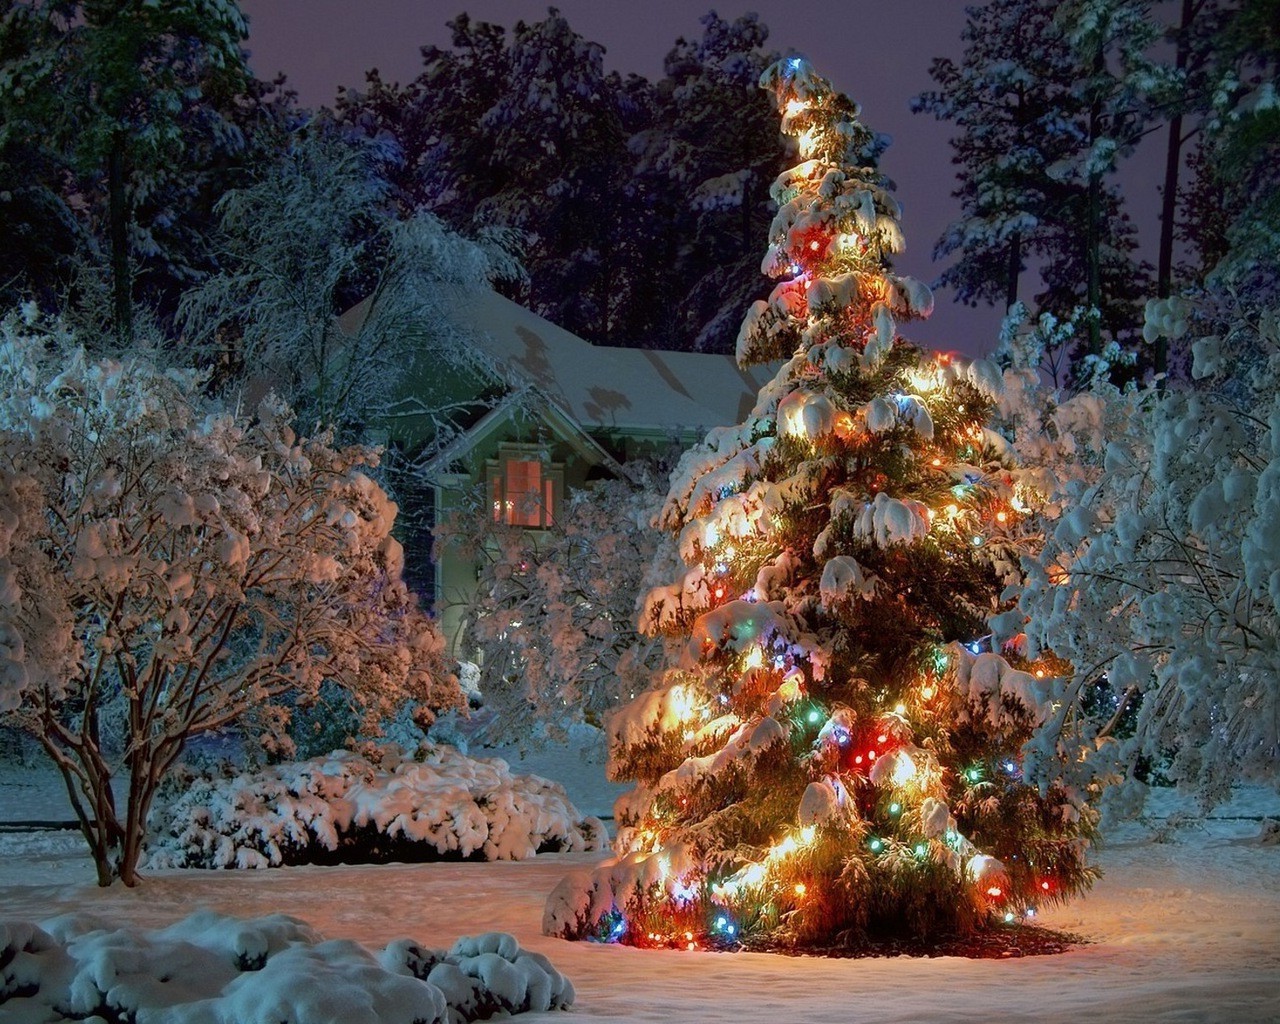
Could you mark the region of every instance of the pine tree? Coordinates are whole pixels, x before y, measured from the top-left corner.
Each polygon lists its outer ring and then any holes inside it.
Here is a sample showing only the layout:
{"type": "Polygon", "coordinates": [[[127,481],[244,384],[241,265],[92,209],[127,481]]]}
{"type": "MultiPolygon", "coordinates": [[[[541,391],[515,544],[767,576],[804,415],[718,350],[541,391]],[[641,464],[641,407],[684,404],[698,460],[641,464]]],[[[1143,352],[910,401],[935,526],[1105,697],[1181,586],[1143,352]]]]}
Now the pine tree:
{"type": "MultiPolygon", "coordinates": [[[[8,0],[0,5],[0,51],[5,57],[0,80],[0,148],[12,137],[40,138],[81,178],[77,206],[90,198],[106,228],[104,246],[110,257],[113,320],[117,342],[123,346],[133,339],[136,250],[154,242],[156,234],[138,221],[140,202],[164,180],[166,167],[188,156],[197,135],[230,140],[239,134],[233,117],[223,115],[248,88],[241,41],[248,34],[245,20],[233,0],[177,0],[164,4],[139,0],[8,0]]],[[[221,144],[212,148],[226,152],[236,147],[221,144]]],[[[172,221],[172,211],[157,212],[172,221]]]]}
{"type": "Polygon", "coordinates": [[[1029,489],[998,435],[984,428],[1000,378],[991,364],[930,356],[899,336],[895,322],[929,314],[929,289],[889,270],[889,256],[902,248],[898,205],[864,157],[875,142],[853,104],[797,57],[773,65],[762,77],[805,161],[778,177],[766,268],[779,282],[768,301],[753,304],[739,335],[740,362],[787,359],[743,425],[716,430],[678,466],[660,521],[677,535],[687,570],[678,582],[649,593],[641,625],[684,642],[650,689],[609,720],[611,776],[638,782],[616,805],[618,860],[564,881],[549,900],[543,929],[569,937],[603,937],[642,946],[799,946],[966,933],[1082,891],[1095,874],[1082,860],[1094,819],[1076,792],[1023,782],[1020,751],[1043,714],[1044,663],[1015,666],[989,647],[987,618],[997,613],[1029,530],[1029,489]]]}
{"type": "Polygon", "coordinates": [[[1135,260],[1136,240],[1120,191],[1110,180],[1117,163],[1151,127],[1153,93],[1170,93],[1170,74],[1142,59],[1141,50],[1154,36],[1145,6],[1137,3],[1064,3],[1057,0],[991,0],[966,8],[965,51],[962,60],[936,59],[929,71],[940,87],[914,98],[914,109],[954,123],[960,131],[952,141],[960,185],[955,193],[964,211],[935,245],[935,258],[953,258],[939,280],[963,302],[1014,305],[1028,261],[1041,266],[1042,287],[1033,298],[1037,310],[1063,320],[1082,320],[1088,352],[1097,356],[1107,341],[1136,342],[1141,298],[1146,293],[1145,268],[1135,260]]]}

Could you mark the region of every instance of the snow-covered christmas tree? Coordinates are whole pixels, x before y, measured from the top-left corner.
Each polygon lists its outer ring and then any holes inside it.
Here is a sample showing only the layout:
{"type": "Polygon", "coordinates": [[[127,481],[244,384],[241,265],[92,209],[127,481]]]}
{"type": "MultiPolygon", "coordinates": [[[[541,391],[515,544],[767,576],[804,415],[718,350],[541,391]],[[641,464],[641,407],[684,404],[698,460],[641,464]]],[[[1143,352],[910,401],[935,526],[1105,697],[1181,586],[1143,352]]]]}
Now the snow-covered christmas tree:
{"type": "Polygon", "coordinates": [[[543,928],[550,934],[657,946],[822,945],[892,936],[963,935],[992,922],[1020,920],[1087,887],[1095,872],[1083,860],[1094,820],[1078,794],[1024,782],[1021,749],[1042,717],[1048,663],[1030,664],[991,648],[989,627],[1030,535],[1033,488],[1013,464],[1003,439],[986,426],[1001,379],[991,364],[927,354],[898,336],[896,323],[930,313],[929,289],[890,270],[889,256],[902,248],[898,205],[868,158],[876,139],[859,121],[857,107],[799,58],[773,64],[760,82],[775,94],[784,132],[798,138],[802,163],[781,175],[764,272],[781,279],[769,299],[750,308],[738,340],[740,362],[786,360],[744,424],[714,431],[677,468],[660,524],[679,535],[684,578],[647,596],[641,625],[672,637],[677,654],[649,689],[610,720],[611,776],[638,784],[617,802],[617,860],[564,881],[548,902],[543,928]]]}

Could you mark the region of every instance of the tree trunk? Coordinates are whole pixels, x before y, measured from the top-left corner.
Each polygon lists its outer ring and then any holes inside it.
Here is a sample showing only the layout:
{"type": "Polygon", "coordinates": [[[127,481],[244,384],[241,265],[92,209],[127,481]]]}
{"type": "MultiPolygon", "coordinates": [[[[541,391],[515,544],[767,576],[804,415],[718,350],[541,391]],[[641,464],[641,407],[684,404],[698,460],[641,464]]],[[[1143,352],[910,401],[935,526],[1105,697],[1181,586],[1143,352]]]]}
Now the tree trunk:
{"type": "Polygon", "coordinates": [[[1016,304],[1019,279],[1022,267],[1021,254],[1021,232],[1014,232],[1009,239],[1008,261],[1006,272],[1006,288],[1005,309],[1006,313],[1016,304]]]}
{"type": "Polygon", "coordinates": [[[1099,224],[1101,201],[1101,175],[1095,171],[1089,174],[1087,202],[1086,256],[1088,325],[1088,352],[1092,355],[1100,355],[1102,350],[1101,335],[1100,228],[1099,224]]]}
{"type": "Polygon", "coordinates": [[[110,240],[115,330],[117,341],[121,348],[129,347],[133,338],[131,280],[128,247],[128,227],[129,219],[125,159],[125,136],[118,131],[113,138],[107,161],[107,173],[109,196],[109,236],[110,240]]]}
{"type": "Polygon", "coordinates": [[[60,747],[54,731],[47,728],[37,739],[59,769],[81,832],[89,846],[96,870],[98,884],[103,887],[110,886],[116,876],[115,856],[120,844],[122,832],[116,815],[109,768],[92,738],[87,736],[74,746],[70,753],[60,747]]]}
{"type": "MultiPolygon", "coordinates": [[[[1092,165],[1094,145],[1100,136],[1102,119],[1102,98],[1095,90],[1089,113],[1089,148],[1091,165],[1088,170],[1087,187],[1086,266],[1086,298],[1088,309],[1088,353],[1095,356],[1101,355],[1101,227],[1100,223],[1101,207],[1102,173],[1098,168],[1092,165]]],[[[1101,79],[1106,70],[1104,43],[1100,37],[1094,54],[1092,72],[1096,79],[1101,79]]],[[[1095,81],[1093,89],[1100,89],[1099,83],[1095,81]]]]}
{"type": "MultiPolygon", "coordinates": [[[[1178,110],[1169,122],[1162,198],[1161,227],[1158,251],[1157,298],[1168,298],[1172,291],[1172,267],[1176,209],[1181,159],[1183,114],[1178,110]]],[[[1183,0],[1176,46],[1175,68],[1183,72],[1187,66],[1189,51],[1189,34],[1195,12],[1193,0],[1183,0]]],[[[1168,341],[1162,334],[1155,342],[1154,372],[1161,376],[1160,387],[1164,386],[1163,375],[1167,373],[1168,341]]]]}

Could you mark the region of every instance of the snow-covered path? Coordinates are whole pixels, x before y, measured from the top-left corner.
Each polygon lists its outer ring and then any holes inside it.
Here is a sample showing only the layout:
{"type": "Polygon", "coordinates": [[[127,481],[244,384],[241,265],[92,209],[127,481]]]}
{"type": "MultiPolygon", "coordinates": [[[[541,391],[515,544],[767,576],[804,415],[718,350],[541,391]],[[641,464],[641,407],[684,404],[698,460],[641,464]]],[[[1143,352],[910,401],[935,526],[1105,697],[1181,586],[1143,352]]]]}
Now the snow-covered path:
{"type": "MultiPolygon", "coordinates": [[[[158,872],[136,891],[94,888],[88,861],[75,848],[61,855],[37,842],[20,851],[7,842],[0,866],[0,917],[40,920],[62,912],[88,912],[116,924],[163,925],[204,907],[244,916],[280,911],[305,919],[328,937],[353,938],[375,948],[404,935],[440,947],[461,935],[496,929],[514,933],[523,945],[543,952],[575,983],[578,995],[573,1017],[593,1021],[727,1024],[813,1022],[962,1022],[1017,1021],[1280,1022],[1280,846],[1257,844],[1258,822],[1241,819],[1181,831],[1174,842],[1156,843],[1143,826],[1125,826],[1099,858],[1107,874],[1087,899],[1042,917],[1044,924],[1086,935],[1091,943],[1062,955],[999,961],[912,958],[832,960],[771,955],[654,951],[563,942],[539,935],[543,899],[568,867],[590,863],[597,854],[553,855],[522,862],[285,869],[251,872],[158,872]]],[[[561,1013],[522,1015],[525,1022],[566,1020],[561,1013]]]]}

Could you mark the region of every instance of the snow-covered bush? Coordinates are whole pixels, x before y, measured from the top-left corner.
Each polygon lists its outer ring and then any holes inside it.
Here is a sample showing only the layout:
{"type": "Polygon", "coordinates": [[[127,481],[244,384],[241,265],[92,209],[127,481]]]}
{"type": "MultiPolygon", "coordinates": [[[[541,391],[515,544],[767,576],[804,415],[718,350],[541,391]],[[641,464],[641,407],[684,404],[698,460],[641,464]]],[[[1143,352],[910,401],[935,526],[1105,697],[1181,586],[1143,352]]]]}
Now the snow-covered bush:
{"type": "MultiPolygon", "coordinates": [[[[1201,304],[1193,348],[1195,381],[1122,393],[1100,389],[1054,408],[1062,463],[1046,480],[1057,489],[1042,556],[1034,562],[1019,601],[1031,647],[1049,650],[1071,662],[1070,674],[1055,683],[1050,716],[1029,749],[1029,765],[1068,765],[1074,783],[1125,782],[1106,796],[1118,811],[1140,807],[1144,779],[1152,767],[1214,804],[1241,777],[1276,783],[1280,736],[1280,466],[1280,338],[1274,313],[1231,300],[1214,309],[1201,304]]],[[[1046,440],[1031,433],[1019,446],[1046,448],[1046,440]]]]}
{"type": "Polygon", "coordinates": [[[675,554],[671,539],[650,527],[662,499],[655,470],[637,461],[628,465],[632,479],[601,481],[592,490],[571,495],[557,521],[536,535],[520,527],[496,523],[483,503],[459,511],[437,527],[437,545],[473,559],[479,567],[479,584],[465,619],[463,645],[478,666],[480,698],[486,712],[483,739],[493,743],[528,743],[541,735],[561,739],[582,722],[598,727],[606,714],[648,687],[648,678],[661,656],[661,641],[641,635],[637,627],[637,601],[675,554]]]}
{"type": "Polygon", "coordinates": [[[377,750],[377,762],[344,750],[307,761],[276,765],[253,772],[220,774],[210,771],[179,773],[157,799],[151,818],[148,867],[252,868],[311,863],[329,864],[448,859],[524,859],[539,852],[593,850],[607,842],[606,829],[596,817],[581,817],[560,785],[534,775],[513,775],[502,759],[472,759],[446,745],[423,745],[411,759],[389,744],[377,750]]]}
{"type": "Polygon", "coordinates": [[[272,700],[287,694],[305,704],[327,680],[349,692],[372,723],[413,699],[427,722],[434,709],[458,703],[458,686],[442,661],[443,639],[402,582],[403,550],[390,533],[398,509],[366,472],[378,463],[376,453],[361,447],[335,449],[326,436],[302,440],[290,428],[288,411],[272,399],[263,401],[252,420],[227,413],[201,398],[201,380],[189,372],[160,370],[141,358],[97,362],[30,313],[0,322],[0,717],[34,735],[61,771],[104,886],[117,876],[133,885],[148,811],[157,786],[192,736],[229,725],[254,709],[265,730],[278,736],[288,711],[272,700]],[[118,810],[111,796],[111,778],[118,770],[104,737],[107,714],[116,714],[129,786],[127,803],[118,810]]]}
{"type": "Polygon", "coordinates": [[[497,932],[461,938],[447,951],[426,949],[409,940],[395,940],[376,954],[349,940],[324,940],[303,922],[280,914],[247,920],[201,911],[166,928],[152,931],[117,928],[88,916],[67,916],[35,924],[20,921],[0,923],[0,1015],[9,1020],[162,1022],[172,1024],[354,1024],[460,1024],[497,1015],[565,1008],[574,1002],[574,987],[540,954],[521,949],[512,935],[497,932]]]}

